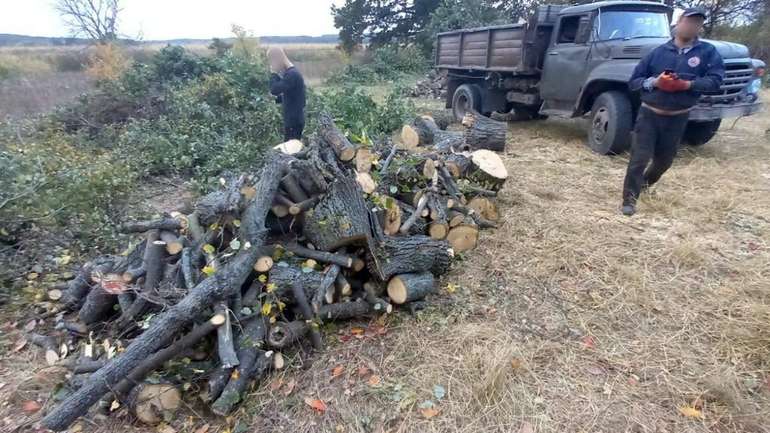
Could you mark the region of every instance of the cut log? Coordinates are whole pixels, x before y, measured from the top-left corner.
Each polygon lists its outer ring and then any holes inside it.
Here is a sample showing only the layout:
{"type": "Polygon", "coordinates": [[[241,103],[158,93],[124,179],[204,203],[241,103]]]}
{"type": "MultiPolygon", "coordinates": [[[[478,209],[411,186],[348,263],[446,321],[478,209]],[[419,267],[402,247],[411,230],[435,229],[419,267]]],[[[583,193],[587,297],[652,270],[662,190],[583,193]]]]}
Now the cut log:
{"type": "Polygon", "coordinates": [[[441,134],[441,132],[432,118],[425,116],[417,117],[408,124],[403,126],[401,133],[401,142],[409,148],[414,148],[418,146],[424,146],[432,144],[436,136],[441,134]]]}
{"type": "Polygon", "coordinates": [[[355,157],[356,149],[339,129],[335,125],[332,118],[326,113],[324,113],[319,116],[319,121],[318,132],[319,136],[327,145],[331,147],[339,160],[346,162],[351,160],[355,157]]]}
{"type": "Polygon", "coordinates": [[[295,242],[290,242],[285,245],[284,248],[297,256],[315,260],[320,262],[336,264],[345,268],[351,268],[353,265],[354,258],[351,256],[339,253],[332,253],[325,251],[314,250],[300,245],[295,242]]]}
{"type": "Polygon", "coordinates": [[[261,256],[256,262],[254,266],[254,271],[261,273],[265,273],[269,271],[273,267],[274,261],[272,257],[268,256],[261,256]]]}
{"type": "Polygon", "coordinates": [[[422,218],[422,212],[426,209],[428,202],[428,195],[422,194],[415,208],[415,210],[404,222],[398,231],[402,234],[406,234],[410,233],[411,227],[417,222],[418,218],[422,218]]]}
{"type": "Polygon", "coordinates": [[[276,322],[269,331],[267,341],[272,348],[282,349],[289,347],[297,342],[306,335],[309,330],[308,324],[304,321],[298,321],[286,322],[276,322]]]}
{"type": "Polygon", "coordinates": [[[313,313],[317,313],[330,290],[333,293],[337,277],[340,273],[341,269],[339,265],[335,264],[331,264],[326,271],[320,285],[315,289],[315,293],[312,299],[311,305],[313,313]]]}
{"type": "Polygon", "coordinates": [[[469,157],[462,154],[451,153],[444,157],[444,164],[450,173],[454,178],[458,178],[465,177],[472,168],[472,163],[469,157]]]}
{"type": "Polygon", "coordinates": [[[128,311],[123,311],[117,322],[118,329],[126,328],[136,317],[142,314],[147,305],[147,298],[156,294],[156,290],[163,277],[165,265],[163,259],[165,252],[166,245],[163,241],[159,240],[159,230],[153,230],[147,233],[147,244],[143,261],[143,267],[146,271],[144,282],[141,292],[135,299],[128,311]]]}
{"type": "Polygon", "coordinates": [[[267,331],[266,319],[258,318],[247,322],[239,342],[238,357],[241,361],[239,366],[233,371],[225,388],[211,407],[213,412],[221,416],[227,416],[244,397],[248,385],[253,380],[262,378],[273,364],[271,357],[272,353],[262,349],[267,331]]]}
{"type": "Polygon", "coordinates": [[[26,340],[35,345],[45,350],[45,357],[48,363],[51,364],[59,360],[59,348],[58,341],[55,337],[33,333],[27,333],[25,336],[26,340]]]}
{"type": "Polygon", "coordinates": [[[117,357],[90,377],[89,381],[67,397],[45,416],[41,424],[46,428],[57,431],[65,430],[75,419],[81,416],[129,371],[166,344],[196,317],[211,305],[212,300],[226,299],[233,290],[240,289],[251,272],[259,253],[257,248],[264,244],[266,238],[265,219],[278,186],[278,181],[289,166],[285,159],[274,157],[262,170],[263,174],[256,186],[257,194],[245,211],[242,219],[240,239],[250,242],[253,248],[239,251],[213,278],[205,279],[189,292],[187,296],[157,316],[143,332],[117,357]]]}
{"type": "Polygon", "coordinates": [[[204,237],[205,231],[201,225],[198,214],[197,212],[193,212],[187,216],[188,225],[187,230],[188,235],[194,242],[198,242],[204,237]]]}
{"type": "Polygon", "coordinates": [[[305,290],[298,282],[295,282],[292,287],[292,292],[294,295],[297,306],[303,317],[306,321],[308,323],[311,340],[313,347],[317,350],[323,350],[323,343],[318,324],[313,321],[315,316],[306,297],[305,290]]]}
{"type": "Polygon", "coordinates": [[[293,139],[277,145],[272,148],[288,155],[293,155],[299,153],[303,150],[304,146],[301,140],[293,139]]]}
{"type": "Polygon", "coordinates": [[[356,175],[356,180],[359,185],[364,193],[368,194],[372,194],[377,189],[377,185],[370,174],[365,172],[357,172],[356,175]]]}
{"type": "Polygon", "coordinates": [[[181,405],[181,392],[177,387],[171,384],[159,383],[161,384],[143,383],[135,387],[130,396],[127,403],[138,420],[146,424],[154,425],[158,424],[166,419],[173,419],[176,412],[181,405]]]}
{"type": "Polygon", "coordinates": [[[47,299],[53,301],[57,301],[61,299],[63,294],[62,290],[54,288],[55,289],[51,289],[46,292],[47,299]]]}
{"type": "Polygon", "coordinates": [[[290,215],[298,215],[313,208],[317,204],[320,199],[320,196],[315,196],[299,203],[293,204],[295,205],[290,206],[288,210],[290,215]]]}
{"type": "Polygon", "coordinates": [[[233,372],[234,368],[223,368],[219,365],[211,374],[207,383],[206,393],[202,397],[204,402],[211,403],[217,400],[227,385],[233,372]]]}
{"type": "Polygon", "coordinates": [[[446,130],[448,126],[456,122],[453,112],[450,110],[436,110],[422,116],[427,117],[434,121],[438,128],[442,130],[446,130]]]}
{"type": "Polygon", "coordinates": [[[485,219],[490,221],[495,222],[499,220],[499,215],[497,207],[493,201],[486,197],[478,196],[470,200],[466,207],[474,210],[478,215],[485,219]]]}
{"type": "Polygon", "coordinates": [[[114,263],[114,259],[107,256],[96,258],[93,262],[86,264],[81,268],[73,279],[68,282],[67,286],[62,295],[62,299],[65,309],[69,310],[77,308],[81,305],[91,288],[92,282],[91,277],[92,273],[105,273],[110,271],[113,267],[114,263]]]}
{"type": "Polygon", "coordinates": [[[118,226],[118,231],[122,233],[136,233],[147,232],[151,230],[160,230],[171,231],[180,230],[186,228],[186,219],[179,217],[181,218],[164,218],[156,220],[142,221],[128,222],[118,226]]]}
{"type": "Polygon", "coordinates": [[[436,171],[436,163],[431,157],[427,157],[419,162],[416,167],[425,179],[433,179],[435,175],[436,171]]]}
{"type": "Polygon", "coordinates": [[[489,189],[498,190],[501,188],[508,176],[507,170],[500,156],[492,151],[483,149],[474,151],[471,155],[471,160],[476,170],[472,176],[483,186],[489,189]]]}
{"type": "Polygon", "coordinates": [[[374,311],[380,313],[385,313],[389,314],[392,313],[393,309],[392,305],[388,302],[378,296],[377,292],[371,283],[365,283],[363,287],[364,289],[364,298],[371,306],[374,311]]]}
{"type": "Polygon", "coordinates": [[[453,251],[456,253],[461,253],[472,249],[476,247],[478,243],[479,228],[475,225],[461,224],[449,230],[449,232],[446,239],[452,247],[453,251]]]}
{"type": "Polygon", "coordinates": [[[501,152],[505,150],[506,138],[508,127],[506,123],[494,120],[476,113],[468,112],[463,119],[462,123],[467,128],[465,134],[465,142],[471,150],[486,149],[501,152]]]}
{"type": "Polygon", "coordinates": [[[181,270],[185,286],[188,290],[193,288],[197,284],[198,280],[198,272],[192,260],[192,251],[190,247],[185,247],[182,251],[180,262],[180,270],[181,270]]]}
{"type": "Polygon", "coordinates": [[[85,300],[78,313],[79,321],[86,325],[91,325],[106,319],[115,312],[113,307],[117,301],[117,296],[113,293],[107,292],[101,284],[96,284],[89,292],[85,300]]]}
{"type": "Polygon", "coordinates": [[[434,139],[433,148],[440,152],[448,152],[465,150],[467,146],[465,142],[465,136],[462,132],[450,131],[442,131],[442,133],[437,135],[434,139]]]}
{"type": "Polygon", "coordinates": [[[160,231],[160,240],[165,242],[165,246],[167,253],[171,255],[175,255],[180,253],[184,247],[184,241],[172,232],[168,231],[160,231]]]}
{"type": "Polygon", "coordinates": [[[238,214],[242,201],[241,189],[245,181],[245,176],[242,176],[225,181],[225,189],[214,191],[204,196],[195,203],[195,210],[198,215],[199,222],[205,226],[208,226],[218,220],[221,216],[226,215],[232,216],[238,214]]]}
{"type": "Polygon", "coordinates": [[[308,200],[309,198],[305,192],[300,186],[298,182],[293,175],[289,173],[281,179],[281,185],[284,190],[288,195],[292,202],[287,202],[281,203],[287,205],[290,209],[295,203],[299,203],[308,200]]]}
{"type": "Polygon", "coordinates": [[[270,271],[268,275],[268,282],[273,284],[276,296],[280,298],[287,298],[287,300],[293,302],[294,298],[292,287],[296,281],[305,289],[307,298],[311,298],[315,294],[315,290],[321,283],[323,279],[323,273],[313,270],[305,273],[300,266],[283,262],[278,262],[270,271]]]}
{"type": "Polygon", "coordinates": [[[371,232],[368,212],[359,187],[355,181],[348,178],[342,178],[335,181],[330,187],[328,192],[315,207],[312,212],[305,215],[304,233],[308,240],[320,250],[333,251],[343,246],[358,243],[364,243],[371,232]]]}
{"type": "MultiPolygon", "coordinates": [[[[343,297],[348,296],[352,293],[351,285],[343,274],[344,273],[338,273],[335,282],[336,293],[343,297]]],[[[333,300],[327,303],[332,304],[333,300]]]]}
{"type": "Polygon", "coordinates": [[[166,347],[141,360],[135,368],[131,369],[129,373],[113,387],[112,391],[119,400],[125,399],[135,385],[143,381],[145,377],[155,370],[161,367],[164,363],[178,355],[186,349],[191,347],[197,343],[207,335],[211,333],[218,327],[225,323],[225,317],[221,315],[215,315],[204,323],[195,327],[186,334],[166,347]]]}
{"type": "Polygon", "coordinates": [[[365,317],[369,315],[373,312],[372,306],[366,301],[362,299],[349,302],[341,302],[323,306],[319,311],[318,317],[324,320],[332,321],[341,320],[345,320],[365,317]]]}
{"type": "Polygon", "coordinates": [[[396,304],[401,304],[422,299],[436,290],[434,277],[432,273],[428,272],[422,273],[411,273],[394,276],[388,283],[387,290],[389,298],[396,304]]]}
{"type": "Polygon", "coordinates": [[[383,219],[382,224],[384,233],[387,235],[393,235],[397,234],[401,226],[402,220],[402,214],[401,207],[395,199],[387,196],[383,196],[385,207],[383,213],[383,219]]]}
{"type": "Polygon", "coordinates": [[[289,207],[284,205],[273,205],[271,208],[272,213],[277,217],[280,218],[286,217],[289,213],[289,207]]]}
{"type": "Polygon", "coordinates": [[[371,171],[371,167],[374,160],[374,156],[370,150],[362,147],[357,150],[355,158],[356,167],[356,171],[360,173],[368,173],[371,171]]]}
{"type": "Polygon", "coordinates": [[[230,368],[239,365],[239,361],[235,350],[233,338],[232,325],[230,319],[230,313],[226,302],[221,301],[217,304],[216,311],[217,315],[225,318],[224,323],[217,328],[217,351],[220,362],[221,368],[230,368]]]}
{"type": "Polygon", "coordinates": [[[386,237],[376,243],[371,252],[370,269],[381,281],[387,281],[395,274],[422,272],[430,271],[437,275],[445,273],[449,268],[452,251],[449,244],[445,241],[436,240],[426,236],[417,235],[405,237],[386,237]]]}
{"type": "Polygon", "coordinates": [[[90,358],[86,358],[74,363],[71,363],[68,367],[72,372],[74,374],[83,374],[95,372],[101,368],[106,364],[106,360],[95,360],[90,358]]]}

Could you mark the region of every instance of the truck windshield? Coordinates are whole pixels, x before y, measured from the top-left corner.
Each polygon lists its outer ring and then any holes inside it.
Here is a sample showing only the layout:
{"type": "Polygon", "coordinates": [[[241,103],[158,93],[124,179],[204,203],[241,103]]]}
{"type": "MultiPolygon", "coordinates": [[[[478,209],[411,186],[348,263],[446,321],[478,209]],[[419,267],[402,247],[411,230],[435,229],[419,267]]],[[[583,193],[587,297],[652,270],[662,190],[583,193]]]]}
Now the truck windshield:
{"type": "Polygon", "coordinates": [[[670,37],[669,23],[667,14],[663,12],[637,11],[623,10],[625,11],[605,11],[600,14],[598,22],[599,27],[598,36],[599,40],[640,38],[645,37],[662,37],[666,38],[670,37]]]}

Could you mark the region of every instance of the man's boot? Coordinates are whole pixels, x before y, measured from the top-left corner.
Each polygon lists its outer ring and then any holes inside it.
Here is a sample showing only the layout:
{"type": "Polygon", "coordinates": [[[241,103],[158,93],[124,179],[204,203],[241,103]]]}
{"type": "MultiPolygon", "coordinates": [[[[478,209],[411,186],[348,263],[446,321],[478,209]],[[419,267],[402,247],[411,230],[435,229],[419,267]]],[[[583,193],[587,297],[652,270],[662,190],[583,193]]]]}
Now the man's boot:
{"type": "Polygon", "coordinates": [[[627,216],[631,216],[635,214],[636,210],[634,204],[623,204],[621,211],[623,215],[627,216]]]}

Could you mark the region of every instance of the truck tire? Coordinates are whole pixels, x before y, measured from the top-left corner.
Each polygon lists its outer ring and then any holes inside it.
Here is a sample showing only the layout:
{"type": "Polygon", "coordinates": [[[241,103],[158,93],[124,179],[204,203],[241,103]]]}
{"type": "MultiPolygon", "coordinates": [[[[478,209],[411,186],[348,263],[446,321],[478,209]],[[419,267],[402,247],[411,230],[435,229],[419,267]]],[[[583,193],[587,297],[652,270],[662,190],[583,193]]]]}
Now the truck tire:
{"type": "Polygon", "coordinates": [[[710,141],[716,134],[721,124],[721,119],[704,122],[689,122],[685,130],[682,141],[686,144],[693,146],[700,146],[710,141]]]}
{"type": "Polygon", "coordinates": [[[464,84],[457,87],[452,100],[452,109],[455,119],[460,123],[468,111],[480,112],[482,104],[481,95],[481,90],[476,84],[464,84]]]}
{"type": "Polygon", "coordinates": [[[633,122],[632,107],[628,97],[620,91],[609,91],[601,94],[597,97],[592,106],[588,136],[588,143],[593,151],[605,155],[622,153],[630,147],[631,139],[631,131],[633,122]]]}

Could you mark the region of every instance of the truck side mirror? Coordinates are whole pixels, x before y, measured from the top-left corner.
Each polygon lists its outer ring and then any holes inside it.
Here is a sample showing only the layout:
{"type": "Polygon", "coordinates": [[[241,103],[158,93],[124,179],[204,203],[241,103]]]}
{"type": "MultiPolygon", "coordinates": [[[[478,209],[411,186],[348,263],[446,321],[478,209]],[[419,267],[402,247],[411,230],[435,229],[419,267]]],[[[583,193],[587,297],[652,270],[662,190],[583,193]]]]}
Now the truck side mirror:
{"type": "Polygon", "coordinates": [[[575,40],[575,43],[578,43],[582,44],[587,43],[590,39],[592,29],[591,20],[591,16],[584,16],[579,19],[579,24],[575,40]]]}

